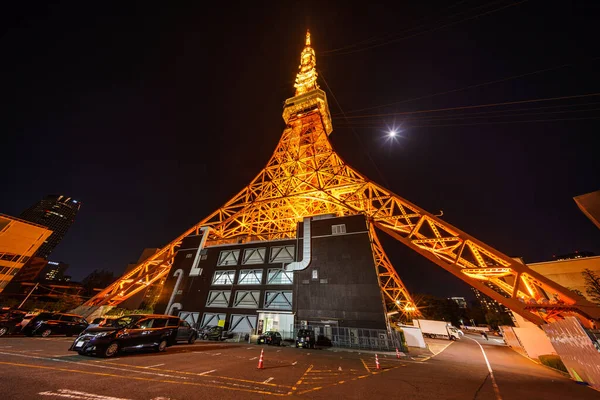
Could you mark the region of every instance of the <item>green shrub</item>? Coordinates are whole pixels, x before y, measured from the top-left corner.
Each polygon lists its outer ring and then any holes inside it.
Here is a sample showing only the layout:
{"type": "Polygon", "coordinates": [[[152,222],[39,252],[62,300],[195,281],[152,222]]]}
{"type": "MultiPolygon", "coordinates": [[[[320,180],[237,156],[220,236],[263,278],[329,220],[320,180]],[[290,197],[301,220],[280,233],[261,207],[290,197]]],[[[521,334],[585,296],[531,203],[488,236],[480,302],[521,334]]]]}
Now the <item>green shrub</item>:
{"type": "Polygon", "coordinates": [[[551,355],[540,355],[539,358],[540,362],[545,365],[554,369],[556,369],[566,373],[568,373],[567,369],[563,363],[560,357],[557,355],[549,354],[551,355]]]}

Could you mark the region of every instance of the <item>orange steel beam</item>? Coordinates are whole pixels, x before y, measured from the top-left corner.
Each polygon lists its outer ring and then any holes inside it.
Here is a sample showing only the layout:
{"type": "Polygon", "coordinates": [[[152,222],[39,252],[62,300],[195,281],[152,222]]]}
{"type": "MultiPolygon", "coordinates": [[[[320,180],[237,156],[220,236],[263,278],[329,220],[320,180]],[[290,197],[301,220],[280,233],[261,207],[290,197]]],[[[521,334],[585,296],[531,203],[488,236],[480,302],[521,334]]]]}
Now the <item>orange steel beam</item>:
{"type": "Polygon", "coordinates": [[[379,243],[373,225],[487,295],[538,325],[572,313],[588,319],[600,319],[600,309],[583,298],[531,270],[524,265],[471,236],[368,179],[344,162],[333,149],[328,137],[332,130],[331,119],[325,93],[318,88],[315,55],[308,35],[295,85],[296,95],[285,102],[283,113],[286,127],[272,156],[263,170],[241,191],[223,206],[188,230],[164,248],[90,300],[86,305],[115,305],[165,276],[183,239],[190,234],[197,234],[201,228],[207,226],[211,228],[206,247],[217,244],[262,241],[295,237],[297,224],[305,216],[332,214],[339,216],[362,214],[369,220],[373,252],[383,298],[402,312],[414,311],[414,304],[409,294],[379,243]],[[544,292],[552,294],[552,299],[545,299],[544,292]]]}

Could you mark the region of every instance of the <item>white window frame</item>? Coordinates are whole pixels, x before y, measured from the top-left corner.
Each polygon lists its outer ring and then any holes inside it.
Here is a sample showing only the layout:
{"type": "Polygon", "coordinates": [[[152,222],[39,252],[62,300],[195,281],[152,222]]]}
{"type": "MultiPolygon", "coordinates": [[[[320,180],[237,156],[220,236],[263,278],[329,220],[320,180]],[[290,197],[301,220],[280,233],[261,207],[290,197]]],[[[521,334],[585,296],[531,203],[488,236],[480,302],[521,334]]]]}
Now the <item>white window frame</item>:
{"type": "Polygon", "coordinates": [[[333,225],[331,226],[332,230],[332,235],[336,235],[343,234],[347,233],[345,224],[339,224],[337,225],[333,225]]]}
{"type": "Polygon", "coordinates": [[[236,270],[228,270],[220,271],[218,270],[214,273],[211,285],[233,285],[234,283],[236,270]]]}
{"type": "Polygon", "coordinates": [[[244,252],[242,261],[242,265],[265,264],[266,262],[266,247],[260,248],[250,248],[244,249],[244,252]]]}
{"type": "Polygon", "coordinates": [[[268,269],[267,280],[267,284],[272,285],[284,285],[293,284],[293,271],[288,272],[283,269],[279,268],[268,269]]]}
{"type": "Polygon", "coordinates": [[[258,285],[262,284],[262,280],[263,270],[261,269],[244,269],[240,271],[237,281],[238,285],[258,285]],[[249,282],[248,283],[248,278],[256,278],[249,282]]]}
{"type": "Polygon", "coordinates": [[[224,308],[228,308],[230,300],[231,295],[231,291],[219,290],[210,290],[207,299],[206,307],[224,308]],[[227,302],[224,306],[222,299],[223,299],[227,302]],[[215,303],[216,301],[220,301],[216,304],[215,303]]]}
{"type": "Polygon", "coordinates": [[[263,308],[267,310],[292,310],[293,302],[293,290],[275,290],[273,291],[265,291],[264,303],[263,308]]]}
{"type": "Polygon", "coordinates": [[[257,309],[259,308],[260,294],[260,290],[239,290],[235,292],[233,308],[242,308],[257,309]],[[242,304],[245,300],[247,303],[242,304]]]}
{"type": "Polygon", "coordinates": [[[217,266],[224,266],[237,265],[239,261],[239,259],[240,249],[232,249],[230,250],[222,250],[219,255],[218,261],[217,262],[217,266]]]}
{"type": "Polygon", "coordinates": [[[272,246],[270,249],[270,254],[269,263],[273,264],[277,263],[292,262],[294,261],[295,247],[294,245],[285,245],[283,246],[272,246]]]}

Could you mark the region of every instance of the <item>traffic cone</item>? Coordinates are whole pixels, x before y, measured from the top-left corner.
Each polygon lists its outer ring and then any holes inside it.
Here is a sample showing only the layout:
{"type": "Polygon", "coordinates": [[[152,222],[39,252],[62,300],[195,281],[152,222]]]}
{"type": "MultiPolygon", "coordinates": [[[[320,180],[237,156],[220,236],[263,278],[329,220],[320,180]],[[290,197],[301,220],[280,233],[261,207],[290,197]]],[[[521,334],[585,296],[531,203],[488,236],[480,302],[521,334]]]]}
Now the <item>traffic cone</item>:
{"type": "Polygon", "coordinates": [[[263,363],[263,351],[265,350],[261,349],[261,352],[257,368],[259,369],[263,369],[264,368],[263,363]]]}
{"type": "Polygon", "coordinates": [[[397,359],[400,359],[400,353],[397,347],[396,349],[396,353],[397,359]]]}
{"type": "Polygon", "coordinates": [[[381,369],[380,364],[378,359],[378,355],[376,354],[375,358],[376,368],[378,370],[380,370],[381,369]]]}

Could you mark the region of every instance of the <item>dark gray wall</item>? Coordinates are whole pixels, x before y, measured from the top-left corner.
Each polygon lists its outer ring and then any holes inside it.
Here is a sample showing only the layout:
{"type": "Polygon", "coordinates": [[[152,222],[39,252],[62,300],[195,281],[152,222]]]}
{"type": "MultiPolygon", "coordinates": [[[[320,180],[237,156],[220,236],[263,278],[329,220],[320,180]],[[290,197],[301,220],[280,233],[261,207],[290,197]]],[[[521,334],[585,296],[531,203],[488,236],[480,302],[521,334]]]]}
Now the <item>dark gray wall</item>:
{"type": "Polygon", "coordinates": [[[362,215],[312,221],[311,228],[312,260],[307,269],[296,273],[295,280],[295,300],[296,322],[306,321],[310,324],[318,324],[322,321],[337,320],[339,326],[380,329],[385,329],[385,315],[365,219],[362,215]],[[332,235],[331,225],[345,224],[347,233],[340,235],[332,235]],[[318,279],[313,279],[312,274],[315,269],[318,273],[318,279]]]}

